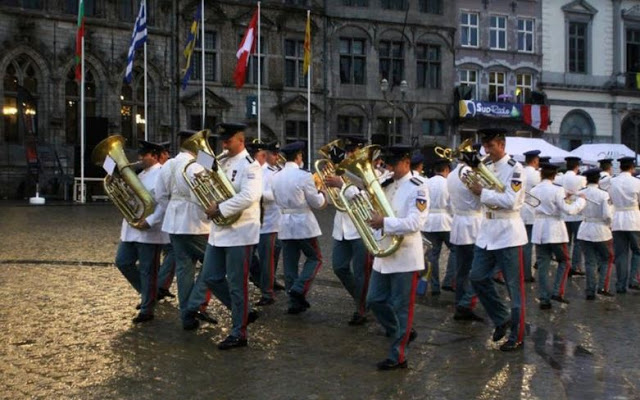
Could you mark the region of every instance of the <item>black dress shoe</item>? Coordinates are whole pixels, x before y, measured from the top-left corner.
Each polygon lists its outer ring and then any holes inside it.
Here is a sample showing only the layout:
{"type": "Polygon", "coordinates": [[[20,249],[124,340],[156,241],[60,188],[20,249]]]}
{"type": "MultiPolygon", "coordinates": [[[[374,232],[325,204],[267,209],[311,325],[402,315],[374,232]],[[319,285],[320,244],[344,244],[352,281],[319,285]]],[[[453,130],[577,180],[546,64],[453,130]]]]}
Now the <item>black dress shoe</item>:
{"type": "Polygon", "coordinates": [[[640,290],[640,285],[636,284],[630,284],[629,287],[629,289],[634,290],[640,290]]]}
{"type": "Polygon", "coordinates": [[[253,310],[253,309],[249,311],[247,318],[247,324],[250,324],[255,322],[259,317],[259,313],[257,310],[253,310]]]}
{"type": "Polygon", "coordinates": [[[175,298],[175,295],[168,290],[163,288],[159,288],[161,289],[158,289],[157,298],[158,301],[161,300],[166,297],[171,298],[175,298]]]}
{"type": "Polygon", "coordinates": [[[359,326],[363,325],[368,321],[367,317],[356,312],[352,315],[352,318],[348,321],[348,325],[353,326],[359,326]]]}
{"type": "Polygon", "coordinates": [[[206,311],[197,311],[194,317],[201,321],[206,322],[213,324],[217,324],[218,320],[206,311]]]}
{"type": "Polygon", "coordinates": [[[442,291],[455,292],[455,291],[452,286],[442,286],[441,289],[442,291]]]}
{"type": "Polygon", "coordinates": [[[266,306],[274,304],[275,300],[271,298],[262,298],[257,302],[254,304],[257,306],[266,306]]]}
{"type": "Polygon", "coordinates": [[[511,326],[511,322],[509,319],[508,321],[496,327],[492,336],[493,343],[494,342],[496,342],[500,340],[505,336],[507,331],[510,327],[511,326]]]}
{"type": "Polygon", "coordinates": [[[511,340],[509,340],[500,346],[500,350],[504,352],[510,352],[520,350],[523,348],[523,342],[518,342],[511,340]]]}
{"type": "Polygon", "coordinates": [[[416,330],[412,328],[410,332],[409,338],[408,339],[408,343],[410,343],[414,341],[418,336],[418,334],[416,330]]]}
{"type": "Polygon", "coordinates": [[[454,316],[454,320],[463,321],[477,321],[481,322],[485,320],[481,317],[475,314],[471,309],[463,307],[456,307],[456,310],[454,316]]]}
{"type": "Polygon", "coordinates": [[[406,360],[400,363],[392,360],[390,359],[386,359],[376,364],[377,365],[377,369],[380,370],[387,370],[402,369],[407,368],[408,364],[406,360]]]}
{"type": "Polygon", "coordinates": [[[132,321],[134,324],[141,323],[153,320],[154,319],[154,315],[152,314],[145,314],[139,313],[137,316],[132,319],[132,321]]]}
{"type": "Polygon", "coordinates": [[[627,292],[627,290],[625,289],[617,289],[616,292],[618,294],[626,294],[627,292]]]}
{"type": "Polygon", "coordinates": [[[296,315],[294,314],[299,314],[306,311],[307,310],[306,307],[305,307],[301,305],[297,305],[293,306],[290,306],[287,311],[287,314],[296,315]]]}
{"type": "Polygon", "coordinates": [[[556,295],[552,295],[551,297],[551,301],[552,300],[563,303],[568,304],[571,302],[561,296],[556,295]]]}
{"type": "Polygon", "coordinates": [[[309,302],[305,298],[304,294],[294,291],[290,291],[289,294],[296,302],[306,309],[310,308],[311,306],[309,302]]]}
{"type": "Polygon", "coordinates": [[[543,310],[548,310],[552,308],[552,306],[550,302],[541,302],[539,306],[540,309],[543,310]]]}
{"type": "Polygon", "coordinates": [[[274,281],[273,288],[276,291],[284,291],[286,289],[285,286],[280,283],[276,281],[274,281]]]}
{"type": "Polygon", "coordinates": [[[534,283],[536,281],[534,277],[529,277],[531,278],[525,278],[524,281],[526,283],[534,283]]]}
{"type": "Polygon", "coordinates": [[[246,347],[248,342],[246,338],[244,338],[233,336],[228,336],[228,337],[218,344],[218,349],[222,350],[226,350],[239,347],[246,347]]]}
{"type": "Polygon", "coordinates": [[[599,289],[597,292],[597,294],[602,295],[606,297],[614,297],[614,294],[608,291],[602,290],[604,289],[599,289]]]}
{"type": "Polygon", "coordinates": [[[183,319],[182,323],[183,329],[189,331],[198,329],[200,322],[199,320],[195,318],[195,314],[194,314],[183,319]]]}
{"type": "Polygon", "coordinates": [[[595,298],[597,297],[593,294],[588,294],[590,295],[586,295],[586,300],[590,300],[589,301],[597,299],[595,298]]]}

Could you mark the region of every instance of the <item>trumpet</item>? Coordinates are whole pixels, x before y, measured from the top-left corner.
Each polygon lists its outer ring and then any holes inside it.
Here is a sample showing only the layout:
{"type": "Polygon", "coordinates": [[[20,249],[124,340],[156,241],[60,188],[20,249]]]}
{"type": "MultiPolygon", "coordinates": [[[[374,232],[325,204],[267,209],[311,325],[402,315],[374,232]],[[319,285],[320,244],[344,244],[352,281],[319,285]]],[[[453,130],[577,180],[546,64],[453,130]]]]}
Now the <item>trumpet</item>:
{"type": "Polygon", "coordinates": [[[343,181],[343,186],[351,183],[341,174],[345,171],[340,171],[331,160],[331,153],[339,150],[343,151],[344,145],[343,139],[337,139],[328,143],[319,149],[319,153],[325,158],[315,161],[314,166],[316,171],[313,176],[316,187],[320,190],[326,191],[338,211],[345,212],[346,208],[340,197],[340,189],[333,187],[327,187],[324,181],[327,176],[339,175],[343,181]]]}

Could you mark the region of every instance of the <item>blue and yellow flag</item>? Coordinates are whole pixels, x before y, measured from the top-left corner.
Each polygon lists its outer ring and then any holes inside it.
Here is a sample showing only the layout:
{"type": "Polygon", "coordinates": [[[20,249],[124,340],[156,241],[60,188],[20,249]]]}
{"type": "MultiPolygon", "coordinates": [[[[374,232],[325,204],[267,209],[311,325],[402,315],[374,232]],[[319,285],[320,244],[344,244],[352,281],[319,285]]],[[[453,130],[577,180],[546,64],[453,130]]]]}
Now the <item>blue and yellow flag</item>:
{"type": "Polygon", "coordinates": [[[198,38],[199,32],[199,28],[201,21],[202,16],[200,7],[198,7],[189,31],[187,39],[187,42],[183,51],[186,61],[185,67],[182,71],[182,89],[184,90],[189,80],[193,70],[192,59],[192,55],[198,38]]]}

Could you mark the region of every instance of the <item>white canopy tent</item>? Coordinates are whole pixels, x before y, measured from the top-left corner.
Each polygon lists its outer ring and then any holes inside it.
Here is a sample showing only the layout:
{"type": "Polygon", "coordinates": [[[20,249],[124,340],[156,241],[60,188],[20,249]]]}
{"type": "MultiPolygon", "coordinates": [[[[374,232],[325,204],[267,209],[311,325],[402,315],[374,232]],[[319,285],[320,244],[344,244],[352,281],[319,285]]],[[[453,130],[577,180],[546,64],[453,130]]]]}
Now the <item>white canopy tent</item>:
{"type": "Polygon", "coordinates": [[[624,144],[600,143],[595,144],[585,144],[580,146],[572,151],[571,154],[581,158],[584,164],[598,165],[597,160],[608,158],[615,160],[619,158],[627,156],[632,157],[636,157],[636,153],[624,144]]]}
{"type": "MultiPolygon", "coordinates": [[[[537,138],[511,137],[506,137],[506,152],[519,162],[523,162],[525,158],[523,153],[532,150],[541,150],[540,156],[547,156],[551,157],[550,163],[560,163],[564,162],[564,158],[571,155],[571,153],[549,143],[543,139],[537,138]]],[[[480,152],[484,155],[484,149],[480,152]]]]}

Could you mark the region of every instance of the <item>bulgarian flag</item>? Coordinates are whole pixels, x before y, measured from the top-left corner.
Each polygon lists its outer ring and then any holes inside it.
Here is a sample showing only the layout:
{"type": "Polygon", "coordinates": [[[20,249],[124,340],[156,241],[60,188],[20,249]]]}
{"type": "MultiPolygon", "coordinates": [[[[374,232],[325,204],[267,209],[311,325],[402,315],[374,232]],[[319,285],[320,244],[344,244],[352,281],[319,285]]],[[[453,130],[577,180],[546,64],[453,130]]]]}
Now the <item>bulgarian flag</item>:
{"type": "Polygon", "coordinates": [[[75,67],[75,79],[79,82],[82,78],[82,69],[81,62],[83,55],[82,44],[82,40],[85,34],[84,19],[84,0],[79,0],[78,11],[77,27],[76,44],[75,67]]]}

